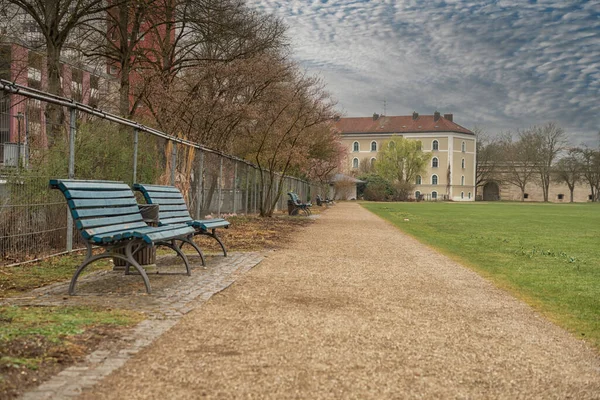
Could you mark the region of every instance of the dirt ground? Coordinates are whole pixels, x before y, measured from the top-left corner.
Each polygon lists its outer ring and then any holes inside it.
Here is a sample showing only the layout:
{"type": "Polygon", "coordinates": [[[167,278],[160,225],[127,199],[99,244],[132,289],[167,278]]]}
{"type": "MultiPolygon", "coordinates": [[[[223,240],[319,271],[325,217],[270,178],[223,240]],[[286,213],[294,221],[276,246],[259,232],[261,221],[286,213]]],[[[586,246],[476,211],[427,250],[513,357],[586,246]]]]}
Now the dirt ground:
{"type": "Polygon", "coordinates": [[[231,287],[185,317],[151,346],[130,359],[125,366],[82,395],[83,399],[301,398],[306,399],[459,398],[562,398],[585,399],[600,398],[600,357],[589,346],[541,317],[530,308],[462,266],[398,231],[395,227],[353,203],[343,203],[331,208],[314,223],[293,236],[288,247],[275,252],[231,287]]]}
{"type": "MultiPolygon", "coordinates": [[[[71,336],[58,343],[52,343],[40,335],[12,340],[0,340],[0,357],[5,356],[19,358],[36,358],[44,360],[38,368],[33,369],[0,361],[0,399],[11,399],[42,382],[70,365],[81,360],[94,350],[105,349],[118,345],[120,339],[129,329],[116,326],[106,326],[100,327],[92,326],[85,329],[81,334],[71,336]]],[[[273,218],[264,218],[241,216],[230,218],[232,228],[218,232],[229,251],[265,251],[284,248],[289,243],[289,239],[301,227],[311,224],[314,220],[278,215],[273,218]]],[[[64,296],[69,306],[86,306],[106,308],[130,308],[127,303],[136,303],[144,289],[140,279],[124,279],[120,274],[116,277],[111,276],[79,285],[78,290],[99,292],[120,293],[122,297],[108,297],[103,301],[99,296],[93,297],[88,296],[78,297],[64,296]]],[[[220,248],[214,239],[198,235],[196,240],[206,253],[220,254],[220,248]]],[[[173,285],[177,280],[184,279],[180,276],[171,276],[155,282],[154,289],[160,289],[160,285],[173,285]]],[[[5,322],[0,314],[0,329],[5,322]]],[[[22,294],[25,299],[30,298],[26,292],[22,294]]],[[[0,267],[0,273],[7,267],[0,267]]],[[[147,296],[140,297],[147,300],[147,296]]]]}

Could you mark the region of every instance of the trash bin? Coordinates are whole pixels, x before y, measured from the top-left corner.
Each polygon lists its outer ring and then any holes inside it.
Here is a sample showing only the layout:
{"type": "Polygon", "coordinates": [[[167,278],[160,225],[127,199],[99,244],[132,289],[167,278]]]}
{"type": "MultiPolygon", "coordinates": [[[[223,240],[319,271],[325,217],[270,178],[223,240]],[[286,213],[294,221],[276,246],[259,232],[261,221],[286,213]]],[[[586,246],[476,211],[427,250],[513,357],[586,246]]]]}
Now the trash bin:
{"type": "Polygon", "coordinates": [[[288,200],[287,202],[288,208],[288,215],[296,215],[298,214],[298,210],[292,200],[288,200]]]}
{"type": "MultiPolygon", "coordinates": [[[[150,226],[158,226],[159,216],[159,205],[155,204],[138,204],[140,211],[145,222],[150,226]]],[[[148,265],[155,264],[156,260],[156,250],[155,246],[146,246],[141,250],[134,254],[134,259],[141,265],[148,265]]],[[[113,258],[114,270],[124,270],[126,263],[122,259],[113,258]]],[[[125,250],[123,249],[118,252],[125,254],[125,250]]]]}

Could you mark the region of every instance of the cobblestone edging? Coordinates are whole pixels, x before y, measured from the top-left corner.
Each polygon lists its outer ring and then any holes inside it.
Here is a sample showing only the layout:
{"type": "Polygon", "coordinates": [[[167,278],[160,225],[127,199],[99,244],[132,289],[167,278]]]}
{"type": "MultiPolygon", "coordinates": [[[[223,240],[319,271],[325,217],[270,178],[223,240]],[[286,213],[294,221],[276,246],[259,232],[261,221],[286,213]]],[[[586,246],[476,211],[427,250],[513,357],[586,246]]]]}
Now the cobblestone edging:
{"type": "MultiPolygon", "coordinates": [[[[138,324],[128,336],[122,339],[124,344],[113,350],[98,350],[88,355],[83,362],[71,366],[37,387],[21,396],[21,400],[67,399],[76,397],[84,390],[92,387],[106,376],[122,366],[134,355],[150,344],[161,335],[175,325],[184,315],[208,300],[213,295],[227,288],[245,273],[262,261],[263,255],[256,253],[232,253],[226,258],[214,258],[206,270],[197,271],[177,285],[176,289],[143,297],[156,300],[147,304],[139,303],[141,309],[149,314],[149,318],[138,324]]],[[[64,298],[55,293],[65,293],[68,284],[59,284],[45,289],[45,295],[26,301],[17,299],[10,303],[17,304],[46,305],[64,305],[64,298]]],[[[89,278],[91,280],[100,279],[97,275],[89,278]]]]}

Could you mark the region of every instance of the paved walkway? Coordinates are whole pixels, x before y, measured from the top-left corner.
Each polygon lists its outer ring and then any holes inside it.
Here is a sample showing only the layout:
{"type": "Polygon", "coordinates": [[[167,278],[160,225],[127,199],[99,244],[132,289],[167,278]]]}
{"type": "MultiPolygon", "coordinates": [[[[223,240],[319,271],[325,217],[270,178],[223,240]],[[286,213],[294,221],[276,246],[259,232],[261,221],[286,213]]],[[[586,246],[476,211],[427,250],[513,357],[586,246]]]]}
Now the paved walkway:
{"type": "Polygon", "coordinates": [[[600,358],[592,349],[535,313],[527,306],[494,287],[476,274],[401,233],[391,225],[352,202],[333,207],[295,237],[289,249],[273,253],[233,285],[186,315],[153,343],[122,363],[123,367],[82,393],[82,399],[299,398],[303,399],[462,398],[600,398],[600,358]]]}

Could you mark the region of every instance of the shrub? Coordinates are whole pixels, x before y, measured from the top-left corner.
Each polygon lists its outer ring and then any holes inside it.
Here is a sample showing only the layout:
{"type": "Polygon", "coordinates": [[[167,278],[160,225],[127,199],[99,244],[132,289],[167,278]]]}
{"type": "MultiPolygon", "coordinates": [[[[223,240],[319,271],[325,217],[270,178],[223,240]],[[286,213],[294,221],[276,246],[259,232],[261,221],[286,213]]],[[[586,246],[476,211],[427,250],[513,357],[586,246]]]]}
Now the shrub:
{"type": "Polygon", "coordinates": [[[391,201],[394,197],[395,191],[393,185],[388,181],[382,177],[376,174],[367,174],[357,178],[366,182],[357,185],[358,194],[359,198],[363,198],[364,200],[377,201],[391,201]]]}

